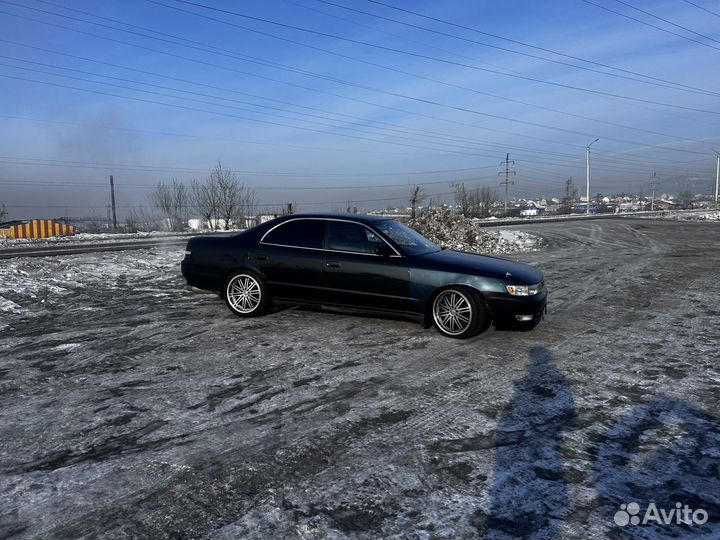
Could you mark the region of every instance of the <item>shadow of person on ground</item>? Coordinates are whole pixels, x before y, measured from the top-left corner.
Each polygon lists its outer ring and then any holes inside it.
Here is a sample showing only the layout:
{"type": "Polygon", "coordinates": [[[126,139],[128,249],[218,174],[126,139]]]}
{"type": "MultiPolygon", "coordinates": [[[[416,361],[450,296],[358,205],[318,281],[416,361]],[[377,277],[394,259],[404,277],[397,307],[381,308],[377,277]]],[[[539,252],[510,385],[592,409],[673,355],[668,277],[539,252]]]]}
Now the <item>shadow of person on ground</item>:
{"type": "Polygon", "coordinates": [[[555,538],[559,536],[559,528],[568,509],[568,498],[559,449],[563,432],[573,429],[576,417],[573,395],[565,376],[554,367],[551,354],[542,346],[531,349],[527,376],[515,384],[515,391],[512,401],[499,420],[496,430],[496,462],[494,483],[491,492],[491,509],[480,532],[490,538],[555,538]]]}
{"type": "Polygon", "coordinates": [[[592,451],[595,455],[595,474],[599,504],[613,538],[720,538],[720,420],[698,408],[673,398],[659,397],[647,404],[633,408],[606,431],[592,451]],[[698,523],[704,519],[703,513],[678,516],[677,512],[685,510],[685,505],[693,511],[700,509],[707,513],[707,523],[698,523]],[[666,516],[671,519],[669,524],[665,522],[666,516]]]}

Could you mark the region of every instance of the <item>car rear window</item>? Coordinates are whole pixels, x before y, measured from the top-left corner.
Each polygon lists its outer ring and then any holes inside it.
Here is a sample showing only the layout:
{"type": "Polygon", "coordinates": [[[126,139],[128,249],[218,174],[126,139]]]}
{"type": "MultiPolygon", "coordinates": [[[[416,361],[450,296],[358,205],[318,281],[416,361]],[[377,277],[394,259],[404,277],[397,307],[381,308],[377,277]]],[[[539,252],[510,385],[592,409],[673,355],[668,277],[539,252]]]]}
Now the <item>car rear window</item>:
{"type": "Polygon", "coordinates": [[[315,248],[321,248],[324,234],[323,221],[319,220],[299,219],[301,220],[292,220],[278,226],[265,235],[262,241],[265,243],[296,247],[315,248]]]}

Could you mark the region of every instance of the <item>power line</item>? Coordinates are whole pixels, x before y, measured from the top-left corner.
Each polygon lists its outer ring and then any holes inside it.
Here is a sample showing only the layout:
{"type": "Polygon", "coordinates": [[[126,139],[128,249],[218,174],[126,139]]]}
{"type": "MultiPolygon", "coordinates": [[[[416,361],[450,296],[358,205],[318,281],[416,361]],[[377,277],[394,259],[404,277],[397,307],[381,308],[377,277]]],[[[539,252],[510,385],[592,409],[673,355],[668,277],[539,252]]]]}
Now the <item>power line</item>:
{"type": "MultiPolygon", "coordinates": [[[[213,169],[146,165],[140,165],[62,160],[24,157],[0,156],[0,160],[19,160],[24,164],[40,164],[59,165],[65,167],[84,167],[99,168],[128,169],[144,171],[210,173],[213,169]]],[[[232,170],[239,174],[271,176],[334,177],[358,177],[362,178],[387,176],[391,175],[410,176],[425,174],[432,174],[451,173],[494,168],[493,166],[478,167],[397,172],[383,172],[367,174],[341,173],[297,173],[285,171],[268,171],[232,170]]],[[[5,163],[12,163],[9,161],[1,161],[5,163]]]]}
{"type": "MultiPolygon", "coordinates": [[[[432,185],[448,185],[454,182],[463,181],[475,181],[485,178],[495,178],[488,176],[482,177],[474,176],[467,178],[460,178],[454,177],[450,180],[422,182],[386,184],[370,184],[342,186],[334,185],[312,186],[294,186],[290,185],[278,186],[257,186],[246,183],[245,187],[257,191],[334,191],[346,190],[404,188],[413,185],[427,186],[432,185]]],[[[76,180],[59,180],[55,181],[29,180],[0,180],[0,185],[15,186],[32,186],[64,188],[68,187],[107,188],[106,184],[80,182],[76,180]]],[[[118,184],[123,189],[156,189],[158,184],[126,184],[118,184]]]]}
{"type": "MultiPolygon", "coordinates": [[[[299,112],[289,109],[260,104],[246,101],[145,82],[81,70],[9,56],[0,55],[0,58],[83,74],[157,88],[235,103],[245,104],[251,106],[337,122],[343,120],[320,115],[299,112]]],[[[479,140],[472,139],[465,137],[455,137],[441,132],[424,130],[383,122],[379,122],[316,108],[306,107],[281,100],[272,100],[293,106],[311,109],[354,119],[360,122],[347,122],[351,125],[376,124],[381,127],[373,129],[384,129],[392,132],[423,136],[429,136],[433,139],[461,142],[475,145],[483,143],[479,140]]],[[[569,116],[597,122],[623,128],[666,137],[681,141],[685,140],[675,136],[650,130],[600,120],[541,106],[534,107],[554,112],[560,112],[569,116]]],[[[167,97],[179,97],[118,85],[95,81],[90,81],[86,79],[13,65],[0,63],[3,66],[73,79],[98,84],[103,84],[120,88],[146,92],[167,97]]],[[[203,103],[207,101],[180,97],[178,98],[203,103]]],[[[509,98],[509,101],[530,105],[532,104],[509,98]]],[[[211,86],[185,80],[185,82],[202,86],[211,86]]],[[[243,111],[256,112],[247,109],[236,107],[229,107],[243,111]]],[[[122,66],[117,66],[127,70],[146,72],[122,66]]],[[[233,91],[218,87],[212,87],[221,90],[231,92],[233,91]]],[[[491,146],[500,147],[501,145],[490,142],[491,146]]],[[[289,117],[270,113],[284,119],[289,117]]],[[[156,74],[163,79],[163,75],[156,74]]],[[[172,80],[176,77],[167,77],[172,80]]],[[[319,125],[328,126],[319,122],[319,125]]]]}
{"type": "MultiPolygon", "coordinates": [[[[93,80],[20,66],[0,63],[0,66],[15,68],[42,74],[61,77],[79,81],[102,85],[174,99],[178,99],[206,105],[212,105],[250,113],[258,113],[255,110],[199,99],[180,96],[105,82],[93,80]]],[[[417,132],[411,129],[399,129],[380,127],[376,127],[372,129],[389,131],[395,139],[405,140],[417,142],[427,142],[416,139],[397,135],[398,133],[411,135],[430,139],[434,143],[466,150],[475,150],[475,143],[472,139],[454,137],[443,135],[436,135],[424,130],[417,132]],[[473,145],[472,147],[452,143],[456,142],[473,145]]],[[[366,134],[366,130],[349,127],[345,125],[329,124],[312,120],[303,119],[303,123],[366,134]]],[[[250,105],[318,119],[323,119],[335,122],[343,122],[340,120],[324,116],[297,112],[286,109],[261,105],[251,104],[250,105]]],[[[181,89],[147,83],[149,86],[166,89],[175,92],[204,96],[214,99],[230,101],[240,101],[211,95],[188,91],[181,89]]],[[[125,81],[137,84],[147,84],[142,82],[97,74],[80,70],[51,66],[57,69],[67,69],[74,72],[87,73],[93,76],[125,81]]],[[[298,120],[298,118],[270,112],[264,112],[263,115],[292,120],[298,120]]],[[[345,122],[350,125],[359,125],[355,122],[345,122]]],[[[388,135],[382,132],[375,135],[388,135]]],[[[40,63],[29,61],[31,63],[48,65],[40,63]]]]}
{"type": "MultiPolygon", "coordinates": [[[[72,126],[77,127],[90,127],[94,129],[98,129],[131,133],[140,133],[154,135],[218,141],[276,147],[289,148],[307,150],[338,151],[347,152],[344,149],[319,147],[311,146],[287,144],[288,143],[263,142],[234,138],[211,136],[152,130],[148,130],[133,128],[127,128],[116,126],[100,126],[93,124],[38,118],[9,115],[0,114],[0,118],[4,118],[14,120],[72,126]]],[[[351,150],[354,152],[373,154],[405,155],[412,156],[416,154],[412,153],[403,153],[395,151],[370,150],[360,148],[351,150]]]]}
{"type": "MultiPolygon", "coordinates": [[[[720,112],[703,110],[684,106],[607,92],[560,83],[534,77],[499,71],[470,64],[463,63],[381,45],[336,35],[325,32],[309,29],[272,20],[248,15],[187,0],[174,0],[177,2],[205,9],[282,27],[321,36],[348,42],[413,57],[420,58],[456,66],[520,79],[602,96],[681,109],[710,114],[720,114],[720,112]]],[[[172,9],[178,9],[154,0],[145,1],[172,9]]],[[[180,10],[198,16],[202,15],[186,10],[180,10]]],[[[220,22],[231,24],[226,21],[218,20],[220,22]]],[[[8,0],[0,0],[4,2],[8,0]]]]}
{"type": "MultiPolygon", "coordinates": [[[[61,208],[84,209],[106,209],[108,205],[26,205],[14,204],[8,208],[38,209],[61,208]]],[[[351,199],[351,202],[356,203],[382,202],[407,200],[407,196],[400,196],[398,197],[392,197],[365,199],[351,199]]],[[[311,206],[322,205],[330,205],[345,204],[349,200],[345,199],[336,201],[303,201],[293,203],[298,206],[303,205],[311,206]]],[[[254,208],[271,208],[284,207],[287,201],[276,203],[255,203],[246,206],[254,208]]],[[[117,208],[129,209],[138,208],[159,208],[159,206],[151,204],[143,205],[118,205],[117,208]]],[[[433,193],[427,195],[430,197],[442,197],[455,194],[454,190],[449,192],[433,193]]],[[[181,208],[193,209],[193,205],[184,205],[181,208]]]]}
{"type": "MultiPolygon", "coordinates": [[[[126,96],[122,96],[120,97],[124,97],[126,96]]],[[[42,81],[41,82],[42,84],[42,81]]]]}
{"type": "MultiPolygon", "coordinates": [[[[625,69],[583,58],[518,40],[487,32],[450,21],[427,15],[407,9],[402,8],[376,0],[368,0],[368,2],[379,5],[398,11],[458,28],[504,41],[524,46],[533,49],[557,55],[566,58],[588,63],[594,65],[648,78],[654,80],[670,84],[679,85],[679,83],[653,77],[625,69]]],[[[598,7],[603,7],[596,4],[592,4],[598,7]]],[[[693,87],[689,87],[698,90],[703,90],[693,87]]]]}
{"type": "MultiPolygon", "coordinates": [[[[83,31],[57,24],[3,11],[0,13],[9,15],[58,28],[105,40],[126,45],[202,65],[209,66],[239,74],[293,87],[354,102],[373,106],[384,109],[420,117],[487,130],[491,132],[500,133],[553,143],[566,144],[562,142],[546,138],[494,128],[489,128],[418,112],[413,112],[402,108],[384,105],[378,103],[357,98],[353,98],[339,94],[244,71],[227,66],[195,59],[101,35],[83,31]]],[[[415,98],[401,94],[387,92],[382,90],[305,71],[287,67],[283,67],[279,64],[274,65],[227,54],[222,56],[229,56],[235,59],[252,62],[271,67],[354,87],[373,91],[409,100],[419,101],[443,107],[443,104],[415,98]]],[[[521,123],[525,122],[505,117],[497,118],[521,123]]],[[[472,112],[482,115],[491,116],[481,112],[467,110],[466,112],[472,112]]],[[[0,41],[11,43],[18,43],[0,39],[0,41]]],[[[221,55],[214,51],[204,51],[221,55]]],[[[548,126],[548,129],[555,129],[562,130],[548,126]]],[[[36,48],[28,45],[18,45],[36,48]]],[[[235,26],[231,23],[225,23],[235,26]]]]}
{"type": "MultiPolygon", "coordinates": [[[[269,63],[255,59],[249,60],[247,55],[230,55],[210,50],[199,48],[201,50],[215,54],[220,54],[242,60],[261,64],[279,69],[289,70],[293,72],[315,77],[355,87],[409,100],[470,113],[503,120],[529,125],[536,127],[570,133],[576,135],[588,136],[587,133],[572,131],[544,124],[540,124],[511,118],[505,116],[495,115],[472,109],[458,107],[430,100],[423,99],[368,86],[321,75],[274,63],[269,63]]],[[[197,63],[208,65],[241,73],[247,75],[260,77],[260,78],[298,87],[315,92],[319,92],[354,101],[358,101],[382,107],[381,105],[336,94],[322,91],[262,76],[258,76],[254,74],[215,64],[205,62],[160,50],[154,49],[104,36],[34,19],[11,13],[1,12],[6,14],[65,29],[71,31],[135,47],[197,63]]],[[[253,31],[256,30],[241,26],[223,20],[205,16],[204,15],[159,3],[154,0],[145,0],[149,2],[158,4],[165,7],[232,26],[234,26],[253,31]]],[[[33,8],[27,8],[57,16],[68,18],[75,20],[82,20],[77,18],[33,8]]],[[[613,138],[607,136],[604,138],[617,142],[635,144],[634,142],[621,139],[613,138]]],[[[271,37],[288,41],[312,48],[317,49],[317,48],[298,42],[267,34],[271,37]]],[[[493,131],[509,134],[530,137],[526,135],[494,129],[493,131]]],[[[138,35],[142,35],[135,32],[132,32],[121,29],[113,28],[113,29],[138,35]]],[[[181,43],[171,42],[172,43],[198,49],[198,47],[187,45],[181,43]]],[[[410,113],[437,119],[439,118],[429,115],[425,115],[418,113],[410,113]]],[[[409,112],[393,107],[383,107],[394,110],[398,110],[402,112],[409,112]]],[[[105,27],[109,26],[89,21],[83,21],[105,27]]],[[[21,7],[6,0],[0,0],[0,1],[21,7]]],[[[143,35],[153,39],[159,39],[152,36],[143,35]]],[[[709,111],[704,111],[713,114],[720,114],[709,111]]],[[[223,50],[216,47],[210,46],[214,49],[223,50]]],[[[177,38],[173,36],[174,39],[184,39],[182,38],[177,38]]],[[[663,136],[673,137],[671,136],[663,134],[663,136]]],[[[681,105],[676,107],[684,108],[681,105]]],[[[352,58],[356,60],[363,61],[358,59],[352,58]]],[[[628,126],[619,126],[624,127],[628,128],[628,126]]]]}
{"type": "Polygon", "coordinates": [[[658,30],[695,43],[704,46],[720,51],[720,47],[715,46],[695,39],[672,31],[642,20],[604,6],[588,0],[582,0],[583,2],[627,19],[637,22],[641,24],[658,30]]]}
{"type": "Polygon", "coordinates": [[[720,18],[720,14],[716,12],[710,10],[696,3],[689,0],[682,0],[685,2],[698,8],[699,9],[704,11],[710,14],[720,18]]]}
{"type": "MultiPolygon", "coordinates": [[[[223,137],[205,136],[183,133],[127,128],[112,126],[99,126],[95,124],[90,124],[49,119],[0,114],[0,118],[15,120],[81,127],[90,127],[104,130],[178,137],[183,137],[195,139],[223,141],[237,143],[284,147],[302,149],[312,149],[326,151],[336,151],[336,148],[309,147],[300,145],[278,144],[223,137]]],[[[661,163],[667,163],[680,165],[705,161],[704,159],[685,161],[670,160],[658,157],[651,161],[645,160],[613,157],[619,155],[627,156],[625,152],[610,154],[596,154],[604,159],[632,165],[643,164],[657,165],[661,163]]],[[[513,145],[504,145],[510,148],[541,155],[553,155],[565,157],[572,157],[575,162],[579,159],[573,154],[546,151],[513,145]]],[[[397,151],[390,152],[374,151],[364,151],[360,149],[353,149],[354,152],[360,152],[398,155],[397,151]]],[[[562,162],[561,165],[566,165],[570,162],[562,162]]],[[[556,161],[549,164],[558,164],[556,161]]],[[[114,167],[118,164],[109,164],[114,167]]],[[[203,168],[203,172],[209,172],[203,168]]],[[[12,158],[16,159],[26,159],[24,158],[12,158]]]]}
{"type": "MultiPolygon", "coordinates": [[[[233,114],[170,103],[130,96],[125,96],[108,92],[83,88],[21,77],[0,74],[0,77],[73,90],[129,100],[170,107],[196,112],[211,114],[226,117],[271,125],[296,129],[304,131],[329,135],[326,131],[288,124],[233,114]]],[[[398,142],[391,140],[382,140],[366,137],[341,133],[335,133],[335,135],[355,139],[384,144],[390,144],[424,150],[430,149],[434,151],[439,151],[463,155],[469,155],[478,156],[477,152],[450,150],[433,148],[398,142]]]]}
{"type": "MultiPolygon", "coordinates": [[[[209,174],[210,169],[198,168],[112,163],[90,162],[36,158],[17,156],[0,156],[0,163],[12,165],[32,165],[87,169],[98,169],[109,172],[114,171],[143,172],[183,174],[209,174]]],[[[239,174],[254,176],[295,177],[310,178],[364,178],[390,176],[416,176],[424,174],[444,174],[491,168],[495,166],[449,169],[441,169],[425,171],[395,172],[391,171],[365,174],[349,173],[323,173],[319,172],[305,173],[297,173],[285,171],[269,171],[235,170],[239,174]]],[[[660,165],[664,160],[634,162],[630,160],[621,160],[617,163],[613,163],[613,158],[599,154],[599,166],[605,169],[621,172],[634,172],[646,170],[645,164],[660,165]],[[602,160],[609,160],[610,164],[605,164],[602,160]]],[[[568,166],[574,162],[579,162],[580,158],[573,156],[573,160],[561,161],[544,157],[541,152],[541,157],[533,157],[531,163],[554,166],[568,166]]],[[[666,172],[683,166],[686,162],[667,162],[671,165],[664,165],[666,172]]],[[[683,168],[681,170],[703,174],[703,171],[683,168]]],[[[549,153],[544,156],[553,155],[549,153]]]]}
{"type": "MultiPolygon", "coordinates": [[[[259,104],[251,102],[176,88],[112,76],[50,64],[1,55],[0,58],[9,59],[15,61],[34,64],[61,70],[84,74],[163,89],[226,101],[244,104],[251,106],[316,118],[340,122],[344,120],[319,115],[304,113],[288,109],[259,104]]],[[[436,139],[441,139],[478,144],[476,140],[468,138],[455,137],[435,131],[424,130],[383,122],[379,122],[349,115],[312,107],[307,107],[280,100],[271,100],[297,107],[324,112],[356,120],[360,122],[347,122],[352,125],[361,125],[361,123],[376,124],[380,126],[389,126],[396,129],[384,128],[398,133],[413,134],[424,136],[429,135],[436,139]]],[[[0,64],[4,66],[74,79],[93,83],[108,84],[80,78],[69,77],[65,75],[6,64],[0,64]]],[[[192,84],[204,86],[211,86],[191,81],[183,81],[192,84]]],[[[125,86],[111,85],[122,88],[136,90],[125,86]]],[[[234,91],[218,87],[213,87],[225,91],[232,92],[234,91]]],[[[129,68],[123,66],[125,70],[142,71],[129,68]]],[[[248,109],[237,108],[242,111],[248,109]]],[[[165,76],[156,74],[156,76],[163,77],[165,76]]],[[[279,117],[286,118],[284,115],[279,117]]],[[[177,79],[172,77],[168,78],[177,79]]]]}
{"type": "Polygon", "coordinates": [[[626,2],[622,0],[615,0],[616,2],[621,4],[634,10],[666,23],[672,26],[676,27],[693,34],[697,36],[720,44],[720,41],[716,39],[701,33],[699,33],[691,29],[673,22],[669,20],[662,17],[656,15],[648,11],[641,9],[626,2]]]}
{"type": "MultiPolygon", "coordinates": [[[[479,129],[537,140],[572,146],[571,144],[542,137],[536,137],[525,134],[496,129],[491,129],[484,126],[406,110],[355,98],[351,98],[337,94],[322,91],[274,79],[268,79],[272,81],[339,98],[346,100],[419,117],[445,122],[451,124],[479,129]]],[[[179,81],[241,94],[286,104],[297,107],[320,111],[326,110],[312,107],[308,107],[281,100],[276,100],[242,92],[232,89],[222,88],[159,74],[89,58],[46,49],[3,39],[0,38],[0,42],[10,43],[19,46],[50,53],[136,72],[179,81]]],[[[481,139],[472,139],[477,143],[491,144],[495,146],[501,146],[481,139]]],[[[235,70],[219,65],[200,62],[221,69],[235,70]]],[[[329,112],[334,115],[353,117],[342,113],[329,112]]],[[[165,54],[171,54],[150,49],[148,50],[165,54]]],[[[194,59],[179,57],[186,60],[195,61],[194,59]]],[[[380,124],[387,124],[383,122],[372,122],[380,124]]],[[[246,74],[244,71],[239,73],[246,74]]],[[[126,44],[136,46],[130,43],[126,44]]]]}
{"type": "MultiPolygon", "coordinates": [[[[572,68],[651,85],[707,95],[720,95],[716,92],[695,87],[646,75],[640,73],[582,59],[581,61],[609,68],[615,70],[634,75],[635,76],[622,75],[541,56],[515,50],[449,33],[403,21],[332,2],[328,0],[314,0],[317,2],[382,20],[440,35],[522,56],[540,60],[572,68]],[[636,77],[641,77],[648,80],[639,79],[636,77]]],[[[561,53],[552,52],[566,57],[575,58],[561,53]]],[[[547,50],[540,47],[526,46],[541,50],[547,50]]],[[[401,10],[421,16],[409,10],[401,10]]]]}

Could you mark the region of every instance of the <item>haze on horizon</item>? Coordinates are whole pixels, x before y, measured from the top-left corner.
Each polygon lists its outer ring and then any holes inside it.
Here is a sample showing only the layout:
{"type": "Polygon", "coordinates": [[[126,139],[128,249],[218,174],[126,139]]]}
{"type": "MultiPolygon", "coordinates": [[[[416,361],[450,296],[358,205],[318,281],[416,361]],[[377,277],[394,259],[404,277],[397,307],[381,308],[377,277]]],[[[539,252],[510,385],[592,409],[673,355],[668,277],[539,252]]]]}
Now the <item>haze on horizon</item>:
{"type": "Polygon", "coordinates": [[[10,218],[104,215],[109,201],[108,176],[114,175],[119,217],[147,202],[156,183],[205,177],[219,160],[257,191],[258,212],[293,202],[300,211],[330,210],[351,205],[364,209],[406,205],[410,185],[421,184],[429,196],[450,202],[453,182],[498,188],[500,164],[508,152],[514,161],[511,196],[562,196],[565,180],[571,176],[584,195],[586,146],[593,141],[592,193],[649,192],[648,181],[656,171],[661,191],[711,193],[715,177],[715,150],[720,150],[720,3],[716,0],[607,0],[528,2],[414,2],[395,0],[276,0],[259,2],[152,0],[113,2],[42,0],[0,0],[0,138],[0,203],[6,204],[10,218]]]}

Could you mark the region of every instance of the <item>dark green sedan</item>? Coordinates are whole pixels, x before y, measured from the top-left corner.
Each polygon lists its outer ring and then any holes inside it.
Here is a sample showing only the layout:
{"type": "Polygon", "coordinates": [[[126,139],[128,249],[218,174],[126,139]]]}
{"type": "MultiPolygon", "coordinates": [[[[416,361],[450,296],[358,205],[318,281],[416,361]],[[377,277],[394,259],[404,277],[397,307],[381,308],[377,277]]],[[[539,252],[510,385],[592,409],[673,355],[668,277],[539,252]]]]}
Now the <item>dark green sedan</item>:
{"type": "Polygon", "coordinates": [[[455,338],[467,338],[482,332],[493,320],[497,323],[511,321],[532,322],[543,316],[548,295],[542,273],[532,266],[495,257],[442,249],[411,229],[392,219],[366,215],[342,214],[296,214],[278,218],[232,236],[191,238],[181,268],[189,288],[218,292],[234,314],[244,317],[263,315],[273,303],[344,307],[382,313],[391,313],[418,318],[428,327],[433,323],[442,334],[455,338]]]}

